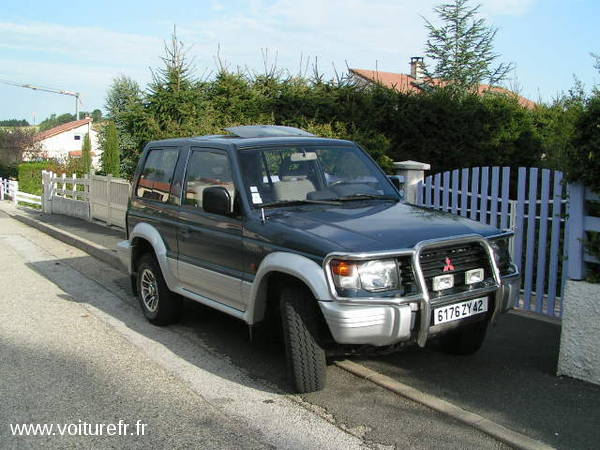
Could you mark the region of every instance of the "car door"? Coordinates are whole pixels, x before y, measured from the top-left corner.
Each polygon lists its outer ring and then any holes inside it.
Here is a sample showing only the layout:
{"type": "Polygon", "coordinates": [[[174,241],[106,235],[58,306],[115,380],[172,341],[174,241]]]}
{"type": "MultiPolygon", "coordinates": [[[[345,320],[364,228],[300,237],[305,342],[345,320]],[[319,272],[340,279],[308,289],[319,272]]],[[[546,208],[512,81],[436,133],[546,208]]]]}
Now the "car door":
{"type": "Polygon", "coordinates": [[[128,225],[130,231],[140,222],[149,224],[158,231],[165,245],[167,261],[172,273],[176,274],[177,242],[177,226],[178,206],[175,200],[178,195],[175,177],[176,167],[181,164],[180,155],[184,152],[180,147],[170,146],[159,146],[150,148],[146,153],[140,173],[137,180],[128,215],[128,225]]]}
{"type": "Polygon", "coordinates": [[[205,188],[213,186],[222,186],[228,190],[233,200],[237,194],[232,175],[231,165],[227,152],[218,149],[192,147],[189,153],[182,194],[178,238],[178,274],[180,281],[185,289],[241,311],[246,309],[241,297],[242,269],[243,265],[242,248],[242,218],[232,210],[230,215],[219,215],[206,212],[202,207],[202,195],[205,188]]]}

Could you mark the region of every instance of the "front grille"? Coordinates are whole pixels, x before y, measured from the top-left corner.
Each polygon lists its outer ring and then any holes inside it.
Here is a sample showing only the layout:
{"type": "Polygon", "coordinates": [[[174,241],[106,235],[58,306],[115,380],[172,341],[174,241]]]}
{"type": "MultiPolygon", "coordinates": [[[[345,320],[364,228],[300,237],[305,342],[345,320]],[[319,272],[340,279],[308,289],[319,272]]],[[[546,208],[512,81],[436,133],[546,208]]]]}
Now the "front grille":
{"type": "Polygon", "coordinates": [[[477,242],[468,243],[422,250],[419,257],[420,265],[426,284],[428,290],[432,296],[439,296],[456,293],[479,287],[476,285],[466,285],[464,273],[469,270],[480,268],[484,269],[484,282],[490,279],[493,279],[493,275],[488,254],[482,245],[477,242]],[[454,274],[454,287],[440,292],[434,292],[432,288],[433,278],[445,274],[454,274]]]}

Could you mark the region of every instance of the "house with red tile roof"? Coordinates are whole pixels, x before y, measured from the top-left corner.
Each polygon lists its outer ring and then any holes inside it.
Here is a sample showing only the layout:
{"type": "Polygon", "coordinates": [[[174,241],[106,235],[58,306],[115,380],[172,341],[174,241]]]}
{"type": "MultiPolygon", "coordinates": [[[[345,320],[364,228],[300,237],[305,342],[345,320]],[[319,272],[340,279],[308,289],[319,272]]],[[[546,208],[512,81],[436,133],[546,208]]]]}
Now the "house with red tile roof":
{"type": "MultiPolygon", "coordinates": [[[[423,69],[423,57],[412,57],[410,62],[411,68],[411,74],[405,74],[379,71],[377,70],[350,68],[350,73],[356,81],[363,84],[372,83],[377,83],[394,90],[404,93],[417,93],[422,92],[428,85],[435,85],[439,86],[444,83],[438,79],[426,79],[423,69]]],[[[536,107],[536,103],[509,90],[501,87],[484,84],[480,84],[477,89],[478,93],[482,95],[486,93],[495,93],[508,95],[516,97],[520,105],[531,110],[536,107]]]]}
{"type": "Polygon", "coordinates": [[[81,157],[83,142],[85,134],[89,133],[91,145],[92,158],[94,166],[98,165],[100,153],[97,131],[92,127],[92,119],[88,117],[83,119],[66,123],[41,132],[36,135],[34,139],[41,144],[42,152],[47,158],[59,159],[63,160],[72,157],[76,158],[81,157]]]}

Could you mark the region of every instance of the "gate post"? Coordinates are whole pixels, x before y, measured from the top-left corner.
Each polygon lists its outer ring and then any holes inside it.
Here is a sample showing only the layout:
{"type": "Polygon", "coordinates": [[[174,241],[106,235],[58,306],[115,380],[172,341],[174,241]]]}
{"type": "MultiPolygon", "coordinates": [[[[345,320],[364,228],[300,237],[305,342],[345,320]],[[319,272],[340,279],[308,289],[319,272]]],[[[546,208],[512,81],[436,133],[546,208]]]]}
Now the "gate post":
{"type": "Polygon", "coordinates": [[[585,187],[581,182],[568,183],[568,201],[567,240],[566,244],[567,248],[568,264],[568,278],[575,280],[581,280],[585,278],[585,271],[584,250],[583,241],[585,238],[584,219],[585,215],[585,187]]]}
{"type": "Polygon", "coordinates": [[[14,205],[17,206],[18,204],[18,198],[17,200],[18,194],[18,181],[13,180],[9,180],[9,194],[11,195],[11,199],[14,205]]]}
{"type": "Polygon", "coordinates": [[[404,183],[405,199],[408,203],[415,204],[417,199],[417,190],[418,184],[424,180],[424,171],[432,169],[430,164],[409,160],[406,161],[394,162],[393,165],[397,175],[404,177],[404,183]]]}

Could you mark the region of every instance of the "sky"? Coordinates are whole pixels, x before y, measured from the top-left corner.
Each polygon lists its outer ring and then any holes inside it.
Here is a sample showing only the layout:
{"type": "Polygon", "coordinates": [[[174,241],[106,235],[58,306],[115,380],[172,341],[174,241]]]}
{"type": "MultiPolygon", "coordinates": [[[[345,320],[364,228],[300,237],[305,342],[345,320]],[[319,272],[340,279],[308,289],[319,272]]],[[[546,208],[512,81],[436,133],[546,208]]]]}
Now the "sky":
{"type": "MultiPolygon", "coordinates": [[[[240,67],[253,72],[264,72],[265,62],[296,74],[307,60],[317,59],[321,70],[327,74],[346,71],[346,67],[408,73],[410,57],[423,55],[427,35],[423,18],[436,19],[431,9],[443,0],[179,0],[175,2],[144,0],[77,2],[22,0],[5,4],[0,19],[0,80],[81,92],[82,110],[102,109],[107,89],[114,77],[123,74],[135,79],[143,86],[150,80],[150,68],[159,66],[164,43],[176,24],[178,36],[184,43],[200,77],[209,77],[216,72],[217,58],[232,69],[240,67]]],[[[490,25],[499,28],[494,47],[503,62],[513,62],[515,69],[506,85],[532,100],[548,102],[573,86],[575,76],[588,88],[600,82],[600,75],[589,52],[600,54],[600,2],[596,0],[481,0],[481,13],[490,25]]],[[[30,90],[0,83],[0,120],[16,118],[38,123],[52,113],[74,112],[74,101],[72,97],[30,90]]]]}

